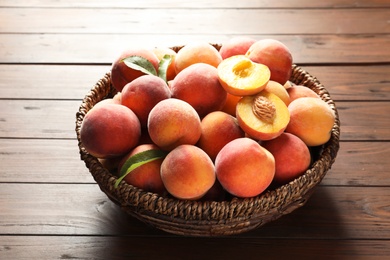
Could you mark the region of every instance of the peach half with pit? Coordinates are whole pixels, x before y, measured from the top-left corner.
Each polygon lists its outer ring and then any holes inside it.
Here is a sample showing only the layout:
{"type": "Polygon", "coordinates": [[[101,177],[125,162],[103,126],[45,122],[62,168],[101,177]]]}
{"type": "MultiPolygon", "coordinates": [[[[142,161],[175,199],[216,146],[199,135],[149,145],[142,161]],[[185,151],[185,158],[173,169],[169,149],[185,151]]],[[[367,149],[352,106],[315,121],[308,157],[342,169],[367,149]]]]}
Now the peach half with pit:
{"type": "Polygon", "coordinates": [[[221,84],[225,90],[229,93],[233,95],[239,96],[252,95],[257,93],[264,89],[270,78],[271,74],[269,68],[265,65],[258,63],[252,62],[249,58],[244,55],[237,55],[226,59],[221,62],[218,67],[218,77],[221,84]]]}
{"type": "Polygon", "coordinates": [[[216,178],[214,164],[206,153],[197,146],[184,144],[177,147],[174,150],[170,151],[163,161],[161,167],[161,178],[168,192],[173,196],[179,199],[195,200],[199,199],[207,193],[214,185],[216,178]]]}
{"type": "Polygon", "coordinates": [[[286,128],[290,119],[290,115],[287,105],[276,95],[267,91],[263,91],[255,95],[242,97],[237,104],[236,117],[241,128],[251,137],[258,140],[268,140],[278,137],[286,128]]]}
{"type": "Polygon", "coordinates": [[[275,160],[276,169],[275,170],[274,183],[280,185],[285,184],[297,178],[303,174],[309,168],[311,161],[311,155],[308,146],[298,137],[290,133],[283,133],[274,139],[267,141],[262,142],[261,145],[270,152],[274,156],[275,160]]]}
{"type": "Polygon", "coordinates": [[[155,105],[149,113],[147,127],[150,138],[156,145],[164,150],[168,151],[172,150],[178,146],[184,144],[188,144],[195,145],[198,141],[201,135],[201,123],[199,115],[193,107],[188,103],[182,100],[174,98],[170,98],[161,101],[155,105]]]}
{"type": "Polygon", "coordinates": [[[260,145],[259,143],[252,139],[246,137],[233,140],[223,147],[216,157],[215,166],[216,175],[218,180],[226,191],[235,196],[244,198],[257,196],[267,189],[272,182],[275,172],[275,160],[272,154],[260,145]]]}

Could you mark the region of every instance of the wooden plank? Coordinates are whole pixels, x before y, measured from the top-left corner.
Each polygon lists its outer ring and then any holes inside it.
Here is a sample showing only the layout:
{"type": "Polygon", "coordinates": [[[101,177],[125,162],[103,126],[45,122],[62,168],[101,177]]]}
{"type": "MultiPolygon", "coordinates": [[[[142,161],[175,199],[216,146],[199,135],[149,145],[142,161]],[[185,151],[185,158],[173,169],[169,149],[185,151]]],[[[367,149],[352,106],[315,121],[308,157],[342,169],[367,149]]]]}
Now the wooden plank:
{"type": "Polygon", "coordinates": [[[390,65],[384,65],[382,66],[303,66],[303,68],[318,79],[326,88],[329,92],[333,100],[372,100],[370,101],[381,100],[386,101],[390,100],[390,72],[390,65]]]}
{"type": "Polygon", "coordinates": [[[375,9],[370,8],[348,9],[250,9],[184,9],[176,8],[164,9],[163,13],[160,9],[118,9],[62,8],[39,9],[33,8],[2,8],[0,12],[3,21],[0,25],[0,32],[5,33],[104,33],[110,34],[115,33],[149,34],[165,32],[164,34],[186,33],[197,34],[225,34],[236,32],[243,34],[255,34],[260,31],[264,34],[361,34],[390,33],[390,28],[388,21],[390,10],[385,8],[375,9]],[[246,21],[241,23],[236,21],[246,21]]]}
{"type": "Polygon", "coordinates": [[[390,102],[338,102],[336,105],[338,110],[341,123],[341,140],[390,140],[390,114],[387,112],[390,111],[390,102]]]}
{"type": "MultiPolygon", "coordinates": [[[[76,140],[56,140],[12,139],[0,139],[0,166],[0,182],[19,183],[95,183],[91,175],[85,165],[80,159],[76,140]]],[[[388,177],[388,170],[390,167],[390,161],[386,159],[390,157],[390,146],[388,142],[341,142],[336,161],[323,180],[321,185],[373,186],[390,186],[390,180],[388,177]]]]}
{"type": "Polygon", "coordinates": [[[45,183],[95,183],[84,162],[80,159],[77,140],[51,140],[19,139],[0,139],[0,166],[0,182],[45,183]]]}
{"type": "Polygon", "coordinates": [[[254,239],[240,238],[206,238],[172,237],[161,238],[147,237],[122,237],[112,236],[106,237],[64,236],[52,236],[48,237],[36,236],[0,236],[0,243],[4,249],[0,253],[3,259],[122,259],[126,258],[139,259],[201,259],[206,254],[211,252],[218,255],[217,259],[251,259],[261,253],[261,257],[267,259],[294,258],[292,259],[305,258],[315,259],[319,256],[330,259],[383,259],[390,255],[390,240],[326,240],[322,239],[310,240],[269,239],[259,238],[254,239]],[[279,249],[283,244],[283,250],[279,249]]]}
{"type": "Polygon", "coordinates": [[[248,0],[244,1],[226,0],[215,0],[210,2],[206,0],[195,1],[169,0],[171,1],[161,0],[148,1],[140,0],[134,0],[130,1],[124,0],[111,1],[98,0],[90,1],[70,0],[66,1],[62,0],[32,0],[28,1],[18,0],[0,0],[0,6],[5,7],[41,7],[45,8],[50,7],[70,7],[93,8],[159,8],[163,9],[170,8],[351,8],[374,7],[389,7],[390,5],[386,0],[361,0],[352,2],[347,0],[334,0],[322,1],[300,0],[291,1],[289,0],[281,0],[277,1],[269,0],[248,0]]]}
{"type": "MultiPolygon", "coordinates": [[[[101,192],[97,185],[85,184],[74,185],[70,184],[11,184],[0,184],[0,231],[0,235],[19,235],[24,234],[37,235],[123,235],[138,236],[142,235],[155,236],[165,235],[166,233],[143,224],[124,213],[101,192]]],[[[286,238],[284,237],[307,239],[311,238],[324,239],[390,239],[390,212],[387,204],[390,199],[389,187],[342,187],[320,186],[314,193],[306,205],[285,216],[258,229],[239,235],[241,237],[286,238]]]]}
{"type": "MultiPolygon", "coordinates": [[[[0,138],[68,138],[73,139],[77,136],[74,130],[75,126],[75,116],[82,101],[54,100],[0,100],[0,111],[2,111],[0,118],[0,138]]],[[[390,114],[386,111],[390,111],[390,102],[342,102],[336,102],[341,122],[341,140],[353,140],[368,141],[373,140],[377,141],[381,140],[390,141],[390,114]]]]}
{"type": "MultiPolygon", "coordinates": [[[[99,66],[87,65],[36,65],[0,64],[0,98],[9,99],[79,99],[85,95],[89,90],[104,74],[110,70],[110,65],[99,66]]],[[[346,100],[350,101],[355,100],[390,100],[390,93],[388,90],[390,86],[390,65],[380,65],[378,66],[303,66],[302,68],[309,72],[313,76],[317,77],[330,93],[333,100],[346,100]]]]}
{"type": "Polygon", "coordinates": [[[390,34],[367,35],[363,34],[355,35],[295,35],[261,34],[265,32],[260,30],[255,34],[245,34],[240,31],[234,32],[230,31],[226,34],[215,34],[209,35],[204,33],[196,34],[181,33],[167,34],[158,33],[154,34],[60,34],[0,34],[0,41],[2,45],[0,49],[0,63],[70,63],[74,64],[81,63],[99,63],[110,64],[125,48],[135,48],[139,47],[152,48],[158,46],[179,46],[195,41],[201,40],[213,43],[224,43],[233,36],[246,35],[256,39],[273,38],[281,41],[287,45],[293,54],[294,63],[317,64],[352,63],[390,63],[390,34]]]}
{"type": "Polygon", "coordinates": [[[383,185],[390,186],[389,174],[390,162],[387,158],[390,157],[390,142],[340,142],[340,148],[335,162],[323,180],[322,185],[346,185],[369,186],[381,186],[383,185]]]}
{"type": "Polygon", "coordinates": [[[106,72],[110,71],[110,66],[78,66],[56,65],[8,65],[0,65],[0,94],[0,98],[9,99],[79,99],[83,98],[99,79],[104,76],[106,72]]]}

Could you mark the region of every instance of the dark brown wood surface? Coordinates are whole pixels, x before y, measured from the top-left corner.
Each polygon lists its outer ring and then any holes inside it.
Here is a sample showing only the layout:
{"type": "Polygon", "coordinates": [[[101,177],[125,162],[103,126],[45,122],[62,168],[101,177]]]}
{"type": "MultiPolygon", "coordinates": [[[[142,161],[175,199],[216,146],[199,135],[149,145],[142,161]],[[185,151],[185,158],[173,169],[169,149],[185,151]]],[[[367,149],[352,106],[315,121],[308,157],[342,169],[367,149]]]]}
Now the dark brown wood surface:
{"type": "Polygon", "coordinates": [[[275,259],[292,258],[311,259],[315,258],[344,259],[383,259],[390,254],[390,9],[388,0],[276,1],[271,0],[251,1],[157,1],[106,1],[2,0],[0,4],[0,259],[275,259]],[[199,238],[176,236],[150,227],[124,213],[102,193],[79,157],[75,130],[75,114],[85,94],[110,68],[110,64],[123,49],[135,46],[176,46],[200,39],[220,44],[237,35],[246,35],[257,39],[274,38],[282,41],[291,49],[295,62],[320,80],[329,91],[339,111],[341,123],[341,136],[340,149],[336,161],[306,205],[285,216],[260,228],[240,235],[212,238],[199,238]]]}

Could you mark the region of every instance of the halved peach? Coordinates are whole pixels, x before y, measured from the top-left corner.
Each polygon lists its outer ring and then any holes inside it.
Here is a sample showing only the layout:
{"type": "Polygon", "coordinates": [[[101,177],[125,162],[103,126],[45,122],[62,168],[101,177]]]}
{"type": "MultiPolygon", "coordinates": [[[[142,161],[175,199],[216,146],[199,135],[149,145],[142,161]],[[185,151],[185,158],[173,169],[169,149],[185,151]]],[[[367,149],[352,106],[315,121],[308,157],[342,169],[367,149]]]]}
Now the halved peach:
{"type": "Polygon", "coordinates": [[[220,63],[218,67],[218,74],[219,80],[221,84],[228,93],[238,96],[253,95],[259,92],[264,89],[268,82],[271,76],[269,68],[265,65],[251,61],[249,58],[244,55],[236,55],[231,57],[227,58],[220,63]]]}
{"type": "Polygon", "coordinates": [[[256,95],[246,96],[240,99],[237,105],[236,116],[240,127],[251,137],[258,140],[270,140],[277,137],[284,131],[288,124],[290,119],[290,116],[288,108],[284,102],[279,97],[272,93],[271,93],[264,90],[256,95]]]}

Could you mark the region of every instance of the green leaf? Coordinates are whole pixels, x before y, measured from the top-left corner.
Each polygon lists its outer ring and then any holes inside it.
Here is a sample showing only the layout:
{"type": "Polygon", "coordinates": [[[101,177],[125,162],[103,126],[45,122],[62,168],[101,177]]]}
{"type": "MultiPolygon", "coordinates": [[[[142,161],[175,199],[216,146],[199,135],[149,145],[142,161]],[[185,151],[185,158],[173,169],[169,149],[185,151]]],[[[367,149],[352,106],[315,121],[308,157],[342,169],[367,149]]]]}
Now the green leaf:
{"type": "Polygon", "coordinates": [[[128,174],[135,169],[147,163],[158,159],[163,158],[167,155],[167,152],[161,150],[155,149],[150,149],[152,150],[147,150],[136,154],[127,159],[126,161],[120,170],[120,177],[115,183],[114,187],[117,188],[119,184],[127,175],[128,174]]]}
{"type": "Polygon", "coordinates": [[[159,63],[158,76],[164,80],[166,83],[167,81],[167,72],[168,68],[171,63],[173,59],[173,55],[166,54],[160,61],[159,63]]]}
{"type": "Polygon", "coordinates": [[[123,62],[130,68],[143,72],[144,74],[148,74],[157,76],[157,73],[155,68],[151,62],[147,59],[143,57],[135,55],[131,56],[130,56],[123,59],[123,62]]]}

